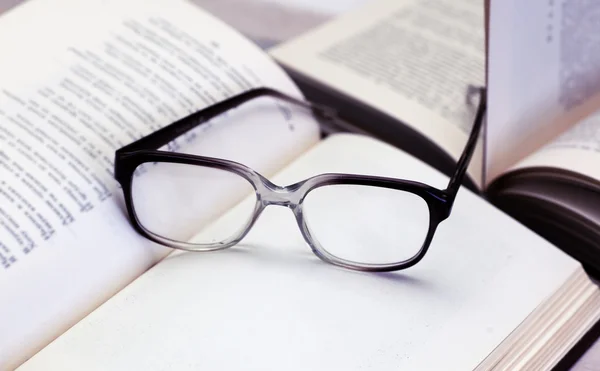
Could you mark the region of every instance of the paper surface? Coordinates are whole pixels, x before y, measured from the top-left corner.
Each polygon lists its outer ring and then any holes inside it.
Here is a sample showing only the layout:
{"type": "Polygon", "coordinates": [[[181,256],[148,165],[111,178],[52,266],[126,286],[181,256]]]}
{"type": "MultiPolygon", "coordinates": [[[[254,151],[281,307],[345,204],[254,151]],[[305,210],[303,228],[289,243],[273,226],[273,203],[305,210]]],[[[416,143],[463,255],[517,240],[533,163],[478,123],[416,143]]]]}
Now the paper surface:
{"type": "MultiPolygon", "coordinates": [[[[490,21],[488,98],[489,102],[487,126],[487,181],[491,182],[496,177],[586,117],[600,108],[598,63],[597,46],[600,42],[597,30],[596,16],[600,10],[600,3],[571,0],[561,1],[528,1],[509,0],[491,2],[490,21]]],[[[548,158],[542,153],[529,163],[552,165],[555,159],[558,167],[566,168],[576,166],[576,171],[582,167],[582,159],[591,168],[586,171],[598,176],[598,167],[593,165],[592,156],[597,157],[593,152],[582,153],[581,148],[570,153],[568,149],[548,151],[548,158]],[[563,161],[559,158],[564,156],[572,158],[563,161]]]]}
{"type": "MultiPolygon", "coordinates": [[[[322,262],[312,254],[304,242],[289,210],[274,207],[264,212],[252,231],[238,246],[216,253],[187,253],[171,255],[125,289],[24,365],[21,370],[56,368],[64,370],[125,370],[135,368],[150,370],[215,369],[357,369],[472,370],[546,298],[560,287],[579,267],[578,263],[465,189],[461,188],[451,217],[441,225],[426,257],[417,265],[403,272],[373,274],[344,270],[322,262]]],[[[288,184],[321,172],[352,172],[404,177],[437,185],[447,182],[445,177],[397,150],[364,138],[347,135],[329,138],[272,180],[279,184],[288,184]]],[[[210,228],[219,228],[235,213],[235,209],[210,228]]],[[[386,209],[372,218],[385,218],[386,209]]]]}
{"type": "MultiPolygon", "coordinates": [[[[215,19],[183,1],[57,1],[35,0],[4,14],[0,20],[0,47],[4,53],[0,66],[0,224],[0,291],[3,297],[0,317],[0,369],[14,367],[57,336],[165,255],[169,250],[153,244],[135,233],[124,212],[121,190],[112,176],[114,153],[116,149],[205,106],[255,86],[270,86],[296,96],[301,94],[283,73],[261,50],[215,19]]],[[[273,173],[318,140],[318,129],[315,121],[288,122],[286,113],[275,111],[277,115],[254,117],[245,124],[240,120],[204,126],[195,134],[204,154],[238,160],[266,173],[273,173]]],[[[218,189],[213,200],[222,213],[230,196],[218,189]]]]}
{"type": "Polygon", "coordinates": [[[521,169],[531,167],[553,167],[582,174],[598,181],[600,181],[600,142],[600,112],[595,112],[576,124],[532,154],[516,164],[512,169],[521,169]]]}

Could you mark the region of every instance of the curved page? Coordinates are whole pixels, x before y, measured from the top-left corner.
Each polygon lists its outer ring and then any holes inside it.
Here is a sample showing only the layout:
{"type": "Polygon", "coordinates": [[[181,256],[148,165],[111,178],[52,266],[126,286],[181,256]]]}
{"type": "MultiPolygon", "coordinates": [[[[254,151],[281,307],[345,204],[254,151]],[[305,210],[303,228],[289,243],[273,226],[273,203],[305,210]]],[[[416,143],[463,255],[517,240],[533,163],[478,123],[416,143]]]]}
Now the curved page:
{"type": "MultiPolygon", "coordinates": [[[[279,68],[256,47],[213,18],[183,1],[124,1],[32,0],[0,17],[0,174],[0,291],[3,297],[0,313],[0,369],[9,369],[18,365],[167,254],[169,250],[154,245],[135,234],[123,212],[121,192],[112,176],[114,150],[200,108],[255,86],[270,86],[299,97],[299,92],[279,68]]],[[[201,153],[241,161],[266,174],[274,172],[319,140],[316,122],[298,118],[284,111],[269,115],[258,115],[244,124],[237,118],[203,126],[191,140],[201,144],[201,153]]],[[[211,206],[206,209],[206,215],[221,215],[234,195],[217,190],[210,194],[211,206]]]]}
{"type": "MultiPolygon", "coordinates": [[[[345,270],[323,262],[313,255],[300,234],[292,213],[286,208],[268,208],[242,243],[227,250],[210,253],[175,253],[162,261],[26,363],[22,371],[56,368],[63,370],[169,370],[192,369],[229,370],[233,369],[274,370],[473,370],[487,357],[540,306],[582,269],[578,263],[468,190],[459,191],[451,217],[441,224],[428,253],[417,265],[400,272],[368,273],[345,270]]],[[[435,185],[446,184],[447,178],[426,165],[391,147],[367,138],[347,134],[332,137],[320,143],[274,178],[276,184],[288,184],[321,172],[345,172],[406,177],[435,185]]],[[[372,225],[362,231],[373,245],[391,231],[379,231],[377,226],[402,214],[408,224],[414,213],[383,206],[378,213],[370,213],[372,225]]],[[[206,229],[203,233],[226,227],[245,209],[242,203],[206,229]]],[[[324,239],[344,241],[345,237],[334,219],[324,239]]],[[[413,236],[414,230],[407,230],[405,237],[397,241],[399,247],[413,236]]],[[[369,200],[346,199],[347,204],[369,200]]]]}
{"type": "Polygon", "coordinates": [[[600,113],[595,113],[582,121],[539,150],[523,160],[512,168],[515,169],[534,167],[553,167],[569,171],[573,171],[594,179],[600,182],[600,138],[600,113]]]}

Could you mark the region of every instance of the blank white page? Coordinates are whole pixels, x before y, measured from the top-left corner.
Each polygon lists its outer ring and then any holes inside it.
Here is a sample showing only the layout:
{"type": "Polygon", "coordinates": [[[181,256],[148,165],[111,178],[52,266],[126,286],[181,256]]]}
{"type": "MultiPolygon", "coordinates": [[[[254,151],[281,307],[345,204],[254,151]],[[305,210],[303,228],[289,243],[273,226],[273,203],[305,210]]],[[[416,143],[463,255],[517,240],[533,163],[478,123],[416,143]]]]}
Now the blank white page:
{"type": "MultiPolygon", "coordinates": [[[[233,369],[258,370],[472,370],[539,305],[580,268],[579,264],[466,189],[461,189],[452,214],[439,228],[429,252],[419,264],[405,271],[390,273],[364,273],[337,268],[316,258],[302,239],[291,212],[285,208],[269,207],[241,244],[228,250],[212,253],[174,253],[150,270],[26,363],[21,370],[59,369],[64,370],[229,370],[233,369]]],[[[344,171],[407,177],[442,187],[447,179],[432,169],[392,147],[368,138],[346,134],[332,137],[311,150],[274,179],[278,184],[287,184],[316,173],[327,171],[344,171]]],[[[210,228],[218,228],[233,215],[227,214],[210,228]]],[[[383,209],[375,218],[386,218],[383,209]]]]}

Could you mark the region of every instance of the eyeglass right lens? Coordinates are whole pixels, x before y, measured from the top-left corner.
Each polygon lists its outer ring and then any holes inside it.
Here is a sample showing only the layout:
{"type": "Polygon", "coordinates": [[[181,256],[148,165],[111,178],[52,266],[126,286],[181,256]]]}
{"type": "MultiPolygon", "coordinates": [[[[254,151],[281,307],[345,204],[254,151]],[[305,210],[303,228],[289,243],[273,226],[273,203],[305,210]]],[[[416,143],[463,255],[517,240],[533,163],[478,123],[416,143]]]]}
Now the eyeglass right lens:
{"type": "Polygon", "coordinates": [[[306,196],[303,202],[303,217],[313,240],[316,240],[322,249],[337,258],[360,265],[380,265],[397,264],[410,259],[417,255],[426,239],[429,230],[430,216],[428,205],[424,199],[412,193],[388,188],[370,186],[341,184],[324,186],[313,189],[306,196]]]}
{"type": "Polygon", "coordinates": [[[195,250],[210,249],[238,237],[246,227],[252,218],[256,201],[255,191],[252,185],[243,177],[232,172],[208,167],[166,162],[144,163],[138,167],[138,175],[133,177],[131,194],[134,210],[139,222],[145,230],[169,245],[178,245],[173,247],[195,250]],[[247,197],[254,197],[254,202],[244,202],[242,211],[226,227],[210,233],[196,236],[207,223],[217,218],[227,210],[247,197]],[[194,237],[193,243],[189,242],[194,237]]]}

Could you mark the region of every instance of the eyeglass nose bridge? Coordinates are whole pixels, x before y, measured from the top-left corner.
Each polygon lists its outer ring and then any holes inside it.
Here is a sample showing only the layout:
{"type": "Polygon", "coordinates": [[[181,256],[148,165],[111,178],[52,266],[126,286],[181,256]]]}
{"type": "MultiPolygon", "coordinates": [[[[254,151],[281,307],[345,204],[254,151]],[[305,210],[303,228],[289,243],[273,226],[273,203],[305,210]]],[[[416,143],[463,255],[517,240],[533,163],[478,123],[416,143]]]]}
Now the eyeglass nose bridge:
{"type": "Polygon", "coordinates": [[[288,207],[293,210],[297,207],[302,197],[302,193],[297,185],[283,187],[276,185],[265,179],[264,178],[258,188],[258,192],[260,199],[260,201],[264,207],[271,205],[288,207]]]}

